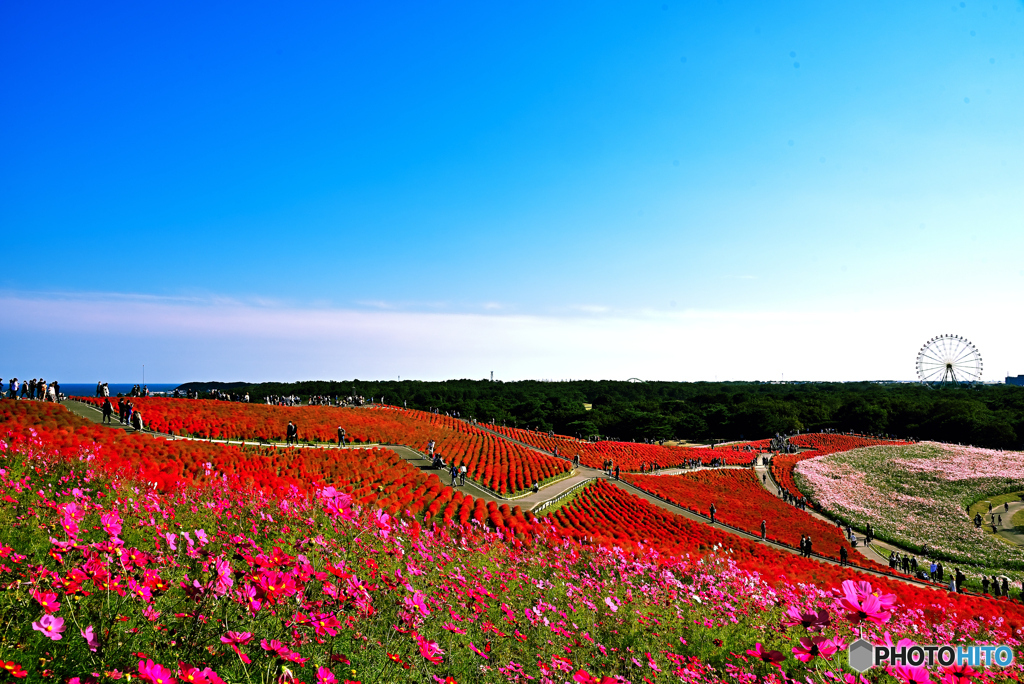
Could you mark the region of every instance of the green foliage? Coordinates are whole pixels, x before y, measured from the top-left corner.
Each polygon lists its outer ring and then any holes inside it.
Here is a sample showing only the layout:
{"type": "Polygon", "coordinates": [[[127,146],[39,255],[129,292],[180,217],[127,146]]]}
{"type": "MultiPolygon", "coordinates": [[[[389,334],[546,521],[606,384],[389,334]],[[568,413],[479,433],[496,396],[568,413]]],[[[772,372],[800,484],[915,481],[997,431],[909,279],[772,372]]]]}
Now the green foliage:
{"type": "MultiPolygon", "coordinates": [[[[462,379],[439,382],[406,381],[320,381],[221,386],[236,394],[248,390],[252,401],[261,401],[268,395],[329,396],[359,395],[422,410],[438,409],[478,420],[584,437],[598,435],[624,440],[679,438],[693,440],[760,438],[779,432],[837,430],[928,439],[990,447],[1018,449],[1024,447],[1024,388],[998,385],[935,390],[915,384],[840,383],[772,384],[764,383],[705,383],[590,381],[552,382],[526,381],[505,383],[462,379]]],[[[211,387],[214,383],[190,383],[189,388],[211,387]]]]}

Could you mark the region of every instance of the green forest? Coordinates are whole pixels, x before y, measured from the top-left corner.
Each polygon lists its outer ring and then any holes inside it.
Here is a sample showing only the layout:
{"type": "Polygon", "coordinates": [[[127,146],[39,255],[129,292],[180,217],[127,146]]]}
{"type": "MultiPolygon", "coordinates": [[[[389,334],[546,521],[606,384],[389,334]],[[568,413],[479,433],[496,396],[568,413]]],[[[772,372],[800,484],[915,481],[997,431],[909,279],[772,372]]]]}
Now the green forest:
{"type": "Polygon", "coordinates": [[[216,389],[238,395],[248,392],[251,402],[262,402],[266,396],[360,396],[410,408],[456,413],[464,418],[585,437],[597,436],[622,440],[673,439],[696,441],[754,439],[800,431],[854,431],[1011,449],[1024,449],[1024,386],[982,385],[936,389],[914,384],[844,383],[800,383],[778,384],[751,382],[686,383],[672,382],[576,381],[571,382],[456,380],[438,382],[353,380],[286,383],[188,383],[181,388],[204,391],[216,389]]]}

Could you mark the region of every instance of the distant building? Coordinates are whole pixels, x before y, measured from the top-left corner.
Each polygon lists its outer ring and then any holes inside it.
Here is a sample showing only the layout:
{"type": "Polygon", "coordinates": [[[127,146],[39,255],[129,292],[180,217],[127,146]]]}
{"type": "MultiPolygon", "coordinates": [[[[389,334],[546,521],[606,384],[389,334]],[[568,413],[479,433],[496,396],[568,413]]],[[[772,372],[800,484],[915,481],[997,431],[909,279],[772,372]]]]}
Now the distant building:
{"type": "Polygon", "coordinates": [[[1020,386],[1024,386],[1024,375],[1020,375],[1013,377],[1007,376],[1005,380],[1005,384],[1010,385],[1020,386]]]}

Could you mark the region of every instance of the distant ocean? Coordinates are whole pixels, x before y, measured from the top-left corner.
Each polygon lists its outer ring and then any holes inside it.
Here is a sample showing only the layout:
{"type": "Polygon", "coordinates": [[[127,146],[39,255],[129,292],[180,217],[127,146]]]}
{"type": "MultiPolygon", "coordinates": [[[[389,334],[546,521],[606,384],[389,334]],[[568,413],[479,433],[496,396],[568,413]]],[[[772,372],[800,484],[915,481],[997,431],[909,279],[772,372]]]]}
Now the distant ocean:
{"type": "MultiPolygon", "coordinates": [[[[67,396],[95,396],[96,390],[96,384],[60,383],[60,391],[67,396]]],[[[135,385],[132,383],[108,383],[110,396],[115,396],[119,393],[128,394],[135,385]]],[[[148,388],[151,394],[158,392],[171,392],[182,383],[168,384],[164,383],[148,384],[148,388]]]]}

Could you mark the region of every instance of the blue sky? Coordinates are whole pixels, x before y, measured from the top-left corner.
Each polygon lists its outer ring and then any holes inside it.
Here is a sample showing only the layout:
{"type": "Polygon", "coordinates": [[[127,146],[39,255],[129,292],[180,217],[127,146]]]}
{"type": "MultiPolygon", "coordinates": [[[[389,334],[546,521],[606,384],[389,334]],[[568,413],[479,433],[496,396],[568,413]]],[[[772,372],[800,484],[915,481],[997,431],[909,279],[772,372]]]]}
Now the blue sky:
{"type": "Polygon", "coordinates": [[[784,373],[813,380],[911,376],[918,341],[946,331],[967,335],[987,354],[987,378],[1024,371],[1019,345],[1024,243],[1024,2],[794,3],[668,2],[367,3],[181,3],[171,6],[6,3],[0,24],[0,240],[8,266],[0,271],[0,299],[26,330],[60,334],[44,345],[6,338],[0,348],[15,364],[75,381],[118,380],[146,358],[157,382],[228,374],[255,379],[335,376],[482,377],[496,365],[508,377],[632,377],[644,370],[663,379],[768,379],[784,373]],[[626,333],[611,350],[603,344],[631,328],[660,339],[689,339],[694,359],[681,363],[670,345],[656,353],[626,333]],[[725,351],[713,341],[755,328],[773,339],[725,351]],[[105,337],[116,333],[132,340],[127,357],[104,358],[105,337]],[[300,322],[309,338],[273,331],[284,320],[300,322]],[[182,316],[207,327],[160,327],[182,316]],[[440,340],[436,349],[421,349],[420,331],[440,340]],[[357,320],[379,332],[355,334],[357,320]]]}

